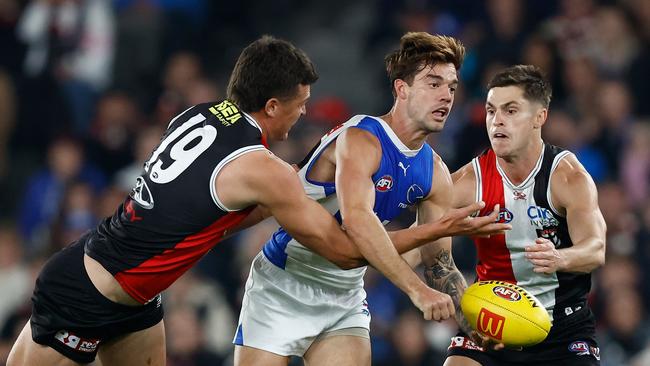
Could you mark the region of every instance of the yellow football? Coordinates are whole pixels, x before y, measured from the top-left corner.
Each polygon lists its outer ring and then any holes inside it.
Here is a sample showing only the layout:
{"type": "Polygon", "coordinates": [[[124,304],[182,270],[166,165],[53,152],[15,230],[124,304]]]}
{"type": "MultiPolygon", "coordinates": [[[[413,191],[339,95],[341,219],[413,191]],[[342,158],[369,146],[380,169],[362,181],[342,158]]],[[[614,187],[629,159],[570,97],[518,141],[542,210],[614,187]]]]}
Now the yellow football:
{"type": "Polygon", "coordinates": [[[538,299],[521,287],[513,284],[501,281],[479,281],[468,287],[461,299],[461,306],[464,316],[472,327],[478,332],[506,345],[515,347],[524,346],[530,346],[542,342],[547,336],[552,325],[549,315],[538,299]]]}

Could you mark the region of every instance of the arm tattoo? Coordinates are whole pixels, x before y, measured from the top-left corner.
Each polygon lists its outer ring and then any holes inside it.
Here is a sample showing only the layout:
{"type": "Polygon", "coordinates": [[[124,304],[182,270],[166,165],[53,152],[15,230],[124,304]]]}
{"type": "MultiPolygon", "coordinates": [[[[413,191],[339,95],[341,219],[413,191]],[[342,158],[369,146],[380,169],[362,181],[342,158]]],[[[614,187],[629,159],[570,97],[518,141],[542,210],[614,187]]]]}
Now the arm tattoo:
{"type": "Polygon", "coordinates": [[[425,265],[424,272],[424,276],[427,283],[430,287],[437,290],[448,294],[453,300],[456,310],[456,319],[458,324],[462,331],[469,335],[472,329],[463,314],[460,305],[460,300],[467,286],[465,279],[456,267],[450,252],[446,250],[442,250],[436,257],[432,265],[425,265]]]}

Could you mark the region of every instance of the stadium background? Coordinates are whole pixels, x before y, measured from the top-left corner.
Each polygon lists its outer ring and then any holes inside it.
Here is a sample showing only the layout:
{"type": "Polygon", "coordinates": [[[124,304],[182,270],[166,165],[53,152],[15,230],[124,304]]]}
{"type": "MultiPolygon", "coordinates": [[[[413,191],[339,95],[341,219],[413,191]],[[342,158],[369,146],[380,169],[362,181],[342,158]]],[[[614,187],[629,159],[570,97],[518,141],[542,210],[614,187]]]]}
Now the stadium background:
{"type": "MultiPolygon", "coordinates": [[[[265,32],[290,40],[310,54],[321,77],[313,87],[307,114],[287,142],[271,146],[285,160],[297,163],[324,131],[358,113],[384,114],[393,102],[383,67],[383,55],[396,47],[403,32],[420,30],[459,37],[470,51],[461,71],[461,85],[445,131],[430,141],[453,171],[485,147],[484,104],[486,82],[496,69],[515,63],[534,63],[548,72],[555,90],[544,138],[574,151],[598,183],[601,208],[608,224],[607,264],[594,273],[594,286],[590,301],[597,316],[603,366],[650,365],[650,137],[650,0],[597,1],[593,0],[520,1],[516,0],[369,0],[355,1],[277,0],[273,1],[145,0],[2,0],[0,10],[0,365],[4,362],[14,338],[29,313],[29,299],[35,274],[48,256],[111,213],[123,199],[170,118],[192,104],[222,98],[230,69],[242,47],[265,32]],[[42,10],[54,6],[59,16],[49,17],[42,10]]],[[[217,246],[197,267],[165,293],[169,365],[231,365],[232,336],[250,260],[276,226],[271,220],[217,246]]],[[[373,365],[441,365],[450,336],[456,331],[453,323],[424,322],[409,300],[371,269],[365,281],[372,315],[373,365]]],[[[454,246],[455,260],[471,282],[474,257],[472,244],[459,239],[454,246]]],[[[413,215],[405,215],[401,221],[407,225],[413,215]]]]}

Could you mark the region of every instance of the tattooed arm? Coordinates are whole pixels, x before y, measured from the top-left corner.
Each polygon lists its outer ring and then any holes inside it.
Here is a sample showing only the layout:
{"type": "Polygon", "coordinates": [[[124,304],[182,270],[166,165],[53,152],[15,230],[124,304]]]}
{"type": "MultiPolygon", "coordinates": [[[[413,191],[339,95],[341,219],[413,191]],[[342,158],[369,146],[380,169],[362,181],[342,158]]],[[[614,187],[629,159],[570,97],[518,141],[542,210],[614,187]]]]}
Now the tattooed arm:
{"type": "MultiPolygon", "coordinates": [[[[460,299],[467,286],[466,282],[453,261],[451,249],[451,237],[445,237],[429,243],[419,248],[422,263],[424,267],[424,275],[426,282],[431,288],[449,295],[452,299],[454,304],[456,319],[461,329],[469,335],[472,330],[463,315],[460,306],[460,299]]],[[[417,225],[424,224],[438,220],[451,208],[454,195],[454,188],[451,176],[446,166],[438,156],[436,156],[434,170],[434,177],[431,191],[427,197],[417,205],[417,225]]]]}
{"type": "Polygon", "coordinates": [[[446,293],[451,297],[455,307],[455,317],[459,327],[466,334],[471,335],[473,330],[463,315],[460,305],[460,300],[467,287],[467,284],[463,276],[457,268],[454,262],[451,251],[451,238],[445,238],[421,248],[420,251],[424,268],[424,276],[427,284],[431,287],[439,291],[446,293]]]}

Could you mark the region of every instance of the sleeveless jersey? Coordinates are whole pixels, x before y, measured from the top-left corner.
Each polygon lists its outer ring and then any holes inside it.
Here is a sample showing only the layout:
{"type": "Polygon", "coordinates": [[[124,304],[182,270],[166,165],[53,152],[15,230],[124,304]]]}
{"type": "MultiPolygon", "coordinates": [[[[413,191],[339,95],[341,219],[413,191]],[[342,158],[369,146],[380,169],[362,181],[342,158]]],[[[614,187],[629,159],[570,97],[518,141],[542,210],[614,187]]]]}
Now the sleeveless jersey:
{"type": "Polygon", "coordinates": [[[252,117],[239,110],[237,106],[227,100],[222,102],[201,104],[190,108],[173,119],[159,144],[145,164],[142,172],[129,196],[112,217],[105,219],[91,234],[86,243],[86,253],[99,262],[112,274],[128,294],[139,302],[146,303],[170,285],[214,246],[223,236],[225,231],[241,222],[253,208],[236,211],[230,210],[221,203],[214,187],[216,176],[225,164],[248,152],[267,149],[261,130],[252,117]]]}
{"type": "MultiPolygon", "coordinates": [[[[309,197],[317,201],[333,215],[341,224],[341,218],[334,182],[320,182],[309,180],[307,176],[322,152],[347,128],[360,128],[373,134],[380,141],[382,152],[380,166],[372,177],[375,187],[375,195],[374,212],[385,225],[397,216],[403,209],[415,204],[428,195],[432,185],[434,152],[426,142],[419,150],[411,150],[402,143],[392,129],[382,119],[362,115],[358,115],[326,134],[302,162],[299,176],[309,197]]],[[[334,288],[349,289],[363,287],[363,277],[366,271],[365,267],[348,270],[343,270],[307,248],[295,240],[286,232],[281,227],[263,247],[263,253],[273,264],[291,273],[298,278],[334,288]]]]}
{"type": "Polygon", "coordinates": [[[499,222],[511,223],[513,229],[502,235],[494,235],[489,238],[478,238],[474,240],[477,249],[478,261],[476,268],[478,280],[500,280],[517,284],[525,288],[541,301],[551,316],[556,318],[565,308],[585,301],[591,285],[590,274],[581,274],[561,272],[550,274],[535,273],[531,262],[525,258],[525,246],[534,245],[537,237],[549,239],[558,248],[564,248],[573,246],[568,230],[566,218],[558,213],[551,201],[551,177],[559,162],[571,152],[549,144],[544,144],[542,152],[534,169],[522,183],[516,186],[512,184],[498,164],[496,154],[490,149],[472,160],[477,183],[476,199],[485,201],[485,207],[479,215],[488,215],[496,203],[500,204],[499,222]]]}

